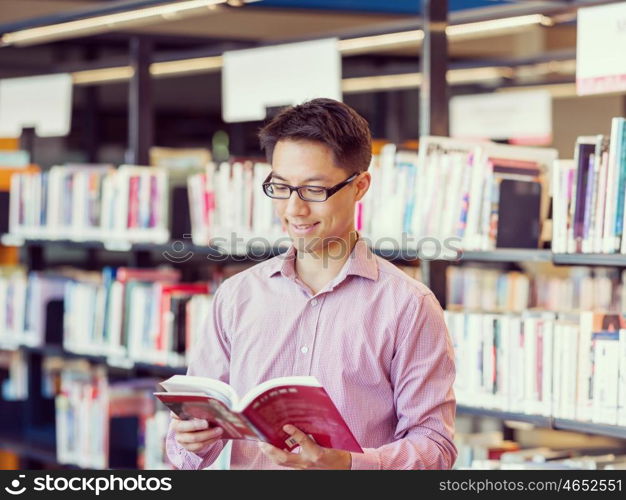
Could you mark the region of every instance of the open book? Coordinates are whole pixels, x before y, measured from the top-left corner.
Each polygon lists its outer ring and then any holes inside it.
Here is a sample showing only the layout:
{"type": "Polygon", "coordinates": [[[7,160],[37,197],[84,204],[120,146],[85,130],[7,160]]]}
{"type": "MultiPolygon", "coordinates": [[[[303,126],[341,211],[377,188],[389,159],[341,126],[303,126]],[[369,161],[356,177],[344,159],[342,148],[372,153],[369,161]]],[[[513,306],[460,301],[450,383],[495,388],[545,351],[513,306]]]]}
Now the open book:
{"type": "Polygon", "coordinates": [[[299,376],[276,378],[265,382],[253,388],[240,399],[231,386],[218,380],[203,377],[176,375],[161,383],[161,387],[167,392],[154,393],[166,406],[182,419],[201,418],[224,429],[223,439],[241,439],[265,441],[281,449],[292,450],[299,445],[281,428],[287,424],[294,425],[312,438],[319,446],[363,453],[361,448],[329,396],[315,377],[299,376]]]}

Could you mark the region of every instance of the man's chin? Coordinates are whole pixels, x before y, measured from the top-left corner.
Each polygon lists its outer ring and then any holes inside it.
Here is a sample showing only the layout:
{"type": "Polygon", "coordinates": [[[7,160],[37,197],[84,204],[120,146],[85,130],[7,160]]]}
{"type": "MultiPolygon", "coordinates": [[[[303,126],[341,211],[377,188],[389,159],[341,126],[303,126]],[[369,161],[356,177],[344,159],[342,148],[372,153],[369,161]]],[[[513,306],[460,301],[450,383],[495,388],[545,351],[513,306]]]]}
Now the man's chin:
{"type": "Polygon", "coordinates": [[[315,235],[296,235],[290,233],[289,236],[292,242],[296,249],[309,252],[316,251],[322,248],[323,238],[319,236],[315,235]]]}

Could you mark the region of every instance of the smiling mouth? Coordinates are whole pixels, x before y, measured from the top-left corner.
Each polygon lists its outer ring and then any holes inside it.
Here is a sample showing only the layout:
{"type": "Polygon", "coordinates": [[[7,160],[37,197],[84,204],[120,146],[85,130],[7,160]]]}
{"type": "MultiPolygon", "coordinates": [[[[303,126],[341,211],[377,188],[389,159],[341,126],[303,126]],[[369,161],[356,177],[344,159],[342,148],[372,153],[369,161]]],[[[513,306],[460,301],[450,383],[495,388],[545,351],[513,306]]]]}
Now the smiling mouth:
{"type": "Polygon", "coordinates": [[[318,222],[314,223],[308,224],[297,224],[291,223],[292,226],[297,229],[301,230],[305,230],[310,228],[320,223],[318,222]]]}

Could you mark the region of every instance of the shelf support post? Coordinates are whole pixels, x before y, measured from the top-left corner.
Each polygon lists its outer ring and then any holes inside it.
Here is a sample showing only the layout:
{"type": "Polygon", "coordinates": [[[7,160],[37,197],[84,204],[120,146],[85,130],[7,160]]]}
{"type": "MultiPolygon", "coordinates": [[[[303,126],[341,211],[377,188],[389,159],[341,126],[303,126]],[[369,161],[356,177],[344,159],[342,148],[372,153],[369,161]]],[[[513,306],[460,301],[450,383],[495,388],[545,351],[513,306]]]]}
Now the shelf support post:
{"type": "Polygon", "coordinates": [[[152,49],[152,43],[143,37],[135,36],[130,40],[130,62],[134,72],[129,84],[129,104],[128,127],[129,138],[128,143],[129,148],[127,161],[132,164],[139,165],[149,165],[149,149],[153,145],[154,121],[150,68],[152,49]]]}

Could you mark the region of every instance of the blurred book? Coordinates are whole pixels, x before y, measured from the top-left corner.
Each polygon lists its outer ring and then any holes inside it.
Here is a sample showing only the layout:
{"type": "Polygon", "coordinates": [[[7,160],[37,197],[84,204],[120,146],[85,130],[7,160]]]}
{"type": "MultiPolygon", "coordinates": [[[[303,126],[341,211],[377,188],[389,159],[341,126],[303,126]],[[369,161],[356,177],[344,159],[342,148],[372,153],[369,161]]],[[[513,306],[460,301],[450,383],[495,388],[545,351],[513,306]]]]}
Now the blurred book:
{"type": "Polygon", "coordinates": [[[12,175],[11,188],[9,230],[12,235],[23,238],[48,239],[66,239],[78,241],[129,242],[163,243],[169,241],[168,216],[168,186],[166,169],[123,165],[116,169],[111,166],[94,165],[53,166],[49,171],[12,175]]]}
{"type": "Polygon", "coordinates": [[[625,320],[622,315],[597,312],[559,313],[528,311],[521,314],[497,314],[445,311],[445,317],[455,350],[457,371],[455,390],[458,404],[495,410],[615,425],[624,425],[626,394],[622,385],[626,370],[626,337],[625,320]]]}
{"type": "Polygon", "coordinates": [[[626,118],[616,117],[611,120],[611,130],[609,138],[602,135],[578,137],[574,145],[574,160],[559,160],[554,163],[551,186],[553,203],[553,238],[552,248],[555,253],[626,253],[626,239],[624,234],[626,187],[626,118]]]}

